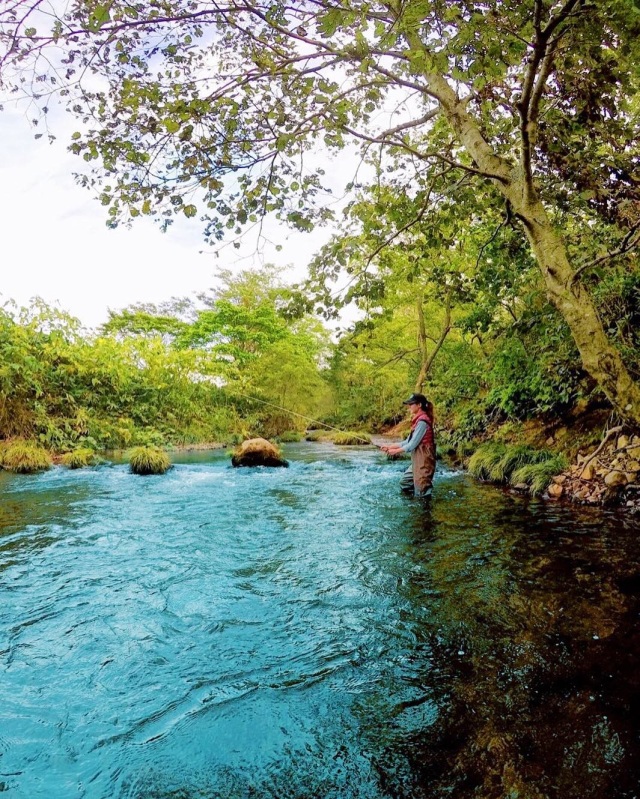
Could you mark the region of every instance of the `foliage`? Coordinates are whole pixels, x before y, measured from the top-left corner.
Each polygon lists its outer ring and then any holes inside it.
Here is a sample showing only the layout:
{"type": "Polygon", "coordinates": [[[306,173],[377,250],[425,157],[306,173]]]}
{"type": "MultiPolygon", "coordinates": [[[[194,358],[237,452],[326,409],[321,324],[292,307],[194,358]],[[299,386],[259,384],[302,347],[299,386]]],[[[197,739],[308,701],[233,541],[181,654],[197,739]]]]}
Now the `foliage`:
{"type": "Polygon", "coordinates": [[[3,450],[1,454],[2,461],[1,464],[4,469],[17,473],[28,474],[48,470],[51,466],[51,458],[48,452],[44,448],[33,442],[16,440],[8,444],[3,450]]]}
{"type": "MultiPolygon", "coordinates": [[[[614,263],[629,269],[638,243],[638,78],[640,17],[630,0],[563,4],[490,2],[486,7],[446,0],[442,3],[322,0],[299,3],[167,0],[161,6],[114,0],[105,6],[82,0],[41,16],[37,3],[20,14],[12,4],[0,13],[0,57],[5,85],[46,112],[57,93],[81,121],[70,148],[95,170],[81,180],[99,192],[111,225],[146,215],[159,218],[165,228],[177,214],[202,221],[209,242],[238,235],[270,213],[301,231],[333,216],[326,193],[346,190],[358,229],[346,229],[333,261],[350,276],[347,295],[374,310],[398,273],[436,286],[438,270],[445,276],[446,295],[434,296],[444,317],[447,302],[459,307],[470,284],[475,288],[467,321],[480,332],[495,320],[498,305],[518,319],[517,306],[534,265],[542,288],[574,340],[582,365],[620,413],[639,421],[640,391],[614,343],[634,365],[629,331],[603,327],[592,298],[599,271],[614,263]],[[320,146],[331,152],[357,146],[365,165],[358,176],[326,175],[315,153],[320,146]],[[472,217],[494,228],[478,251],[477,269],[465,254],[457,212],[462,220],[472,217]],[[372,246],[358,259],[358,239],[362,234],[372,246]],[[397,261],[387,275],[386,252],[397,261]]],[[[543,371],[522,396],[502,389],[493,399],[510,414],[528,412],[535,394],[549,406],[552,392],[566,383],[545,384],[543,371]]],[[[192,332],[209,342],[211,329],[251,325],[233,302],[201,318],[192,332]]],[[[250,321],[260,344],[278,326],[273,316],[256,314],[250,321]]],[[[181,331],[167,318],[150,322],[163,335],[180,337],[181,331]]],[[[150,321],[139,314],[129,327],[148,334],[150,321]]],[[[568,375],[567,396],[575,391],[580,375],[568,375]]],[[[239,339],[232,357],[237,365],[246,351],[239,339]]],[[[418,343],[423,367],[428,359],[423,336],[418,343]]]]}
{"type": "MultiPolygon", "coordinates": [[[[329,402],[329,390],[321,375],[321,362],[329,342],[325,331],[314,319],[285,320],[277,306],[280,294],[274,293],[251,304],[247,294],[246,304],[237,309],[243,316],[209,331],[209,338],[202,337],[202,315],[209,319],[221,310],[217,304],[198,313],[185,303],[172,305],[183,315],[168,326],[167,308],[161,308],[161,324],[155,327],[153,309],[146,306],[144,329],[131,323],[137,313],[112,314],[108,332],[96,335],[81,332],[76,321],[38,301],[28,309],[0,308],[0,435],[33,437],[52,450],[107,449],[144,445],[225,440],[235,433],[285,431],[303,415],[317,415],[329,402]],[[252,325],[252,318],[264,323],[262,336],[252,325]]],[[[243,275],[226,286],[230,292],[245,288],[243,275]]],[[[226,320],[236,307],[225,297],[221,299],[226,320]]]]}
{"type": "Polygon", "coordinates": [[[155,447],[136,447],[131,452],[129,456],[130,469],[132,473],[140,475],[152,475],[163,474],[171,468],[171,463],[167,453],[160,449],[155,447]]]}
{"type": "Polygon", "coordinates": [[[61,463],[65,466],[72,470],[96,465],[99,461],[99,459],[94,450],[81,447],[65,454],[61,457],[61,463]]]}

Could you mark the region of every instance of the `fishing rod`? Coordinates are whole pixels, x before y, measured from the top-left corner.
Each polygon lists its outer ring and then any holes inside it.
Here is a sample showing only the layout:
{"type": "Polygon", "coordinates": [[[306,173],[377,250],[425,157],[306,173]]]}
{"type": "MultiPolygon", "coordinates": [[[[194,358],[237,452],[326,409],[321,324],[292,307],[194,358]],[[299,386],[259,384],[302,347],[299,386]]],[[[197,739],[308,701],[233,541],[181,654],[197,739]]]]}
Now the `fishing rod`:
{"type": "Polygon", "coordinates": [[[380,446],[370,441],[370,439],[364,437],[328,424],[321,421],[298,413],[284,407],[238,391],[234,389],[234,393],[247,399],[264,404],[298,417],[310,422],[321,425],[335,431],[351,435],[356,438],[381,450],[380,446]]]}

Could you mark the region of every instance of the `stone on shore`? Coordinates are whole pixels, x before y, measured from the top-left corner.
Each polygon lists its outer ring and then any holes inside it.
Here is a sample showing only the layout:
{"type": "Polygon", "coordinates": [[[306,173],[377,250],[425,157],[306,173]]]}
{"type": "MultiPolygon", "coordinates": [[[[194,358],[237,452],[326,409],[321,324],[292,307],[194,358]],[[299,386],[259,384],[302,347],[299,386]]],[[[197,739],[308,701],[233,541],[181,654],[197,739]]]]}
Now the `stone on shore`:
{"type": "Polygon", "coordinates": [[[267,440],[262,438],[254,438],[245,441],[236,448],[232,456],[232,465],[235,467],[252,467],[257,466],[280,467],[286,467],[290,464],[282,457],[280,450],[273,444],[267,440]]]}

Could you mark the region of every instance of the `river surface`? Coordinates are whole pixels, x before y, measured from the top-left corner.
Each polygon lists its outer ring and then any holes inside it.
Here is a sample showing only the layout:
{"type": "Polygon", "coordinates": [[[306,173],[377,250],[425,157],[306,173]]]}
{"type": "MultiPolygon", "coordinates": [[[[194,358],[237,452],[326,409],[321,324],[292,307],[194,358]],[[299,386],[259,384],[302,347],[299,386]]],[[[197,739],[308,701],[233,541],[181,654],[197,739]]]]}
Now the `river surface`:
{"type": "Polygon", "coordinates": [[[12,799],[490,799],[629,799],[640,796],[640,549],[638,521],[609,511],[583,511],[509,495],[439,465],[433,499],[426,503],[400,495],[397,485],[403,464],[388,463],[376,450],[301,443],[285,447],[290,469],[232,469],[224,451],[180,455],[170,473],[155,477],[134,476],[120,463],[74,472],[58,467],[38,476],[0,475],[0,792],[12,799]]]}

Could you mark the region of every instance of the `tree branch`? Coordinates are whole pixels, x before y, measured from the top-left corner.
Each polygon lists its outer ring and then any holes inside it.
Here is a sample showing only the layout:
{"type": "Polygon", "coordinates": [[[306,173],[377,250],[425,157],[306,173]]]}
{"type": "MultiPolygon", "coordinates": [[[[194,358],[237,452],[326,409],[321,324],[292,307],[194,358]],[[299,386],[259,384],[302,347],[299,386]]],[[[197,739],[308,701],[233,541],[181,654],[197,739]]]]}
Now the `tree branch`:
{"type": "Polygon", "coordinates": [[[631,251],[640,244],[640,232],[634,239],[634,234],[640,230],[640,222],[636,223],[625,236],[618,248],[594,259],[582,265],[577,269],[572,278],[571,285],[575,284],[584,271],[585,271],[607,261],[625,254],[631,251]]]}

